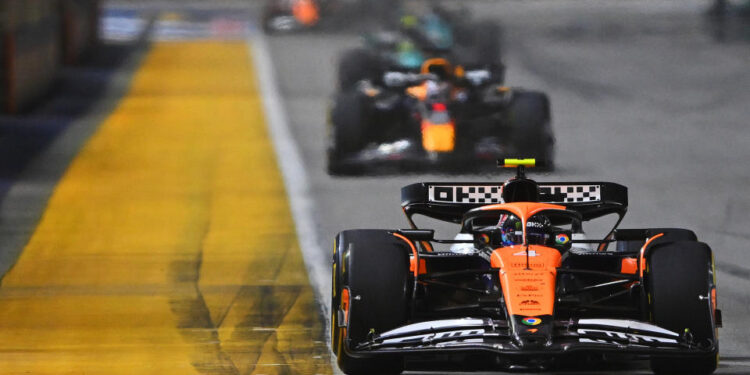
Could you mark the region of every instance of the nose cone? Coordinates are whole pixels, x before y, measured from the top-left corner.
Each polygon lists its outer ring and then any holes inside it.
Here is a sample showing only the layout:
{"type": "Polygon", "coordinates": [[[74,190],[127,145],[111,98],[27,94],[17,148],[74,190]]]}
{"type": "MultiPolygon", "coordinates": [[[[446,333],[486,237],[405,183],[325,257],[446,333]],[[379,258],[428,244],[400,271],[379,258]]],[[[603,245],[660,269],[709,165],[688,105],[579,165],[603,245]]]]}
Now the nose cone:
{"type": "Polygon", "coordinates": [[[551,344],[553,327],[553,321],[550,315],[536,317],[518,316],[513,316],[511,327],[513,334],[514,340],[519,347],[523,349],[541,349],[551,344]]]}

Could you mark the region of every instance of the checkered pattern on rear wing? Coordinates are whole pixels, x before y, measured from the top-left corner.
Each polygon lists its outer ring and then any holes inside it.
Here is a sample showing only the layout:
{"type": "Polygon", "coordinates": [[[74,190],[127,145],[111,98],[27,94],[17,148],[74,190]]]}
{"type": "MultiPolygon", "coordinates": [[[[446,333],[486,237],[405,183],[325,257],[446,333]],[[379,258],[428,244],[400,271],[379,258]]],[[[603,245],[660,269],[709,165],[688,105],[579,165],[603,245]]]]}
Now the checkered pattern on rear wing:
{"type": "Polygon", "coordinates": [[[597,202],[602,200],[602,189],[601,185],[595,184],[564,184],[559,185],[553,184],[539,184],[540,201],[547,203],[588,203],[597,202]]]}
{"type": "Polygon", "coordinates": [[[489,204],[502,203],[502,186],[497,184],[491,185],[428,185],[428,201],[438,203],[480,204],[489,204]]]}
{"type": "MultiPolygon", "coordinates": [[[[503,203],[502,196],[502,186],[497,184],[462,184],[448,185],[427,185],[429,202],[440,203],[471,204],[488,204],[503,203]]],[[[589,203],[602,201],[602,186],[598,184],[567,184],[539,184],[540,201],[548,203],[589,203]]]]}
{"type": "MultiPolygon", "coordinates": [[[[427,182],[408,185],[401,189],[402,206],[406,214],[410,217],[415,214],[421,214],[441,220],[459,223],[468,210],[485,205],[502,203],[503,184],[497,182],[491,183],[471,182],[463,183],[427,182]]],[[[548,182],[538,184],[540,202],[564,205],[569,208],[579,212],[584,220],[589,220],[613,213],[623,214],[627,211],[628,201],[627,187],[619,184],[610,182],[548,182]]]]}

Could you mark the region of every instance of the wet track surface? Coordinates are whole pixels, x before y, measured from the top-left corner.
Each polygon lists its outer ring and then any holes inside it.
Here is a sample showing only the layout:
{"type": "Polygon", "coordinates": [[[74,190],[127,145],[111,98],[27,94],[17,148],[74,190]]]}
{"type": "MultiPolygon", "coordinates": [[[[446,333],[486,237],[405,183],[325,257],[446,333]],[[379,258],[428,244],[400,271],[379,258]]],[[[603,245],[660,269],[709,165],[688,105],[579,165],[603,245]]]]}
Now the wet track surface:
{"type": "MultiPolygon", "coordinates": [[[[260,38],[254,23],[259,9],[237,1],[203,2],[153,1],[134,6],[128,1],[112,2],[106,30],[114,40],[131,40],[144,31],[155,41],[147,48],[135,45],[112,47],[100,62],[67,74],[57,98],[21,119],[0,119],[0,268],[10,267],[21,249],[24,253],[0,284],[0,374],[330,374],[322,305],[328,307],[330,242],[339,230],[354,228],[398,228],[407,226],[399,206],[400,188],[412,182],[434,180],[503,181],[511,175],[506,171],[483,175],[388,175],[334,179],[325,174],[326,114],[334,90],[335,60],[342,51],[359,44],[357,33],[325,30],[260,38]],[[288,126],[292,137],[281,141],[278,126],[288,126]],[[284,147],[293,147],[300,159],[297,165],[284,147]]],[[[750,132],[747,128],[750,114],[750,21],[733,17],[720,24],[703,17],[704,0],[541,0],[530,2],[473,1],[468,5],[478,17],[498,19],[504,27],[508,84],[547,91],[551,99],[557,143],[557,171],[533,177],[540,181],[605,180],[629,186],[630,208],[622,227],[689,227],[714,249],[718,268],[719,304],[724,314],[718,374],[750,374],[750,233],[750,188],[750,132]]],[[[647,362],[617,361],[582,365],[559,374],[649,374],[647,362]]]]}
{"type": "MultiPolygon", "coordinates": [[[[750,324],[747,313],[750,302],[750,249],[747,243],[750,171],[750,132],[747,128],[750,98],[750,42],[735,23],[723,43],[714,39],[717,26],[702,15],[705,2],[659,1],[601,2],[587,1],[544,1],[536,2],[473,2],[474,14],[500,19],[506,32],[507,84],[545,90],[551,97],[557,144],[557,169],[553,174],[535,177],[540,181],[601,180],[617,182],[629,186],[630,211],[621,227],[677,226],[695,229],[700,239],[713,247],[718,264],[719,304],[724,313],[724,328],[720,331],[722,361],[718,373],[744,374],[750,372],[750,324]]],[[[325,174],[325,116],[334,88],[335,56],[359,42],[356,35],[308,34],[270,37],[280,87],[293,133],[300,147],[310,179],[320,246],[327,253],[333,236],[340,230],[352,228],[395,228],[407,226],[400,209],[400,187],[416,181],[451,180],[502,181],[510,176],[501,170],[494,176],[447,176],[425,175],[331,178],[325,174]]],[[[589,371],[600,374],[622,368],[624,373],[648,373],[646,363],[624,364],[589,371]]]]}

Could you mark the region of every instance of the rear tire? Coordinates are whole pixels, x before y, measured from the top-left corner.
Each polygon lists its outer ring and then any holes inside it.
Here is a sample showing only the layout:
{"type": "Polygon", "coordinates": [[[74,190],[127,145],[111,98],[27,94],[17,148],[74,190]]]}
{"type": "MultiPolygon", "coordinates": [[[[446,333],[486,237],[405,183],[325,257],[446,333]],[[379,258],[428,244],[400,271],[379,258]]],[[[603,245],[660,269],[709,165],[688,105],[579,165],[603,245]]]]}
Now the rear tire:
{"type": "Polygon", "coordinates": [[[478,23],[474,27],[474,43],[481,60],[477,62],[484,64],[489,65],[500,64],[502,61],[502,32],[500,27],[496,22],[488,21],[483,21],[478,23]]]}
{"type": "MultiPolygon", "coordinates": [[[[508,108],[508,119],[513,129],[514,139],[522,154],[516,157],[535,158],[539,167],[550,170],[554,169],[554,137],[551,126],[551,115],[550,102],[546,94],[540,92],[524,91],[516,91],[508,108]]],[[[501,138],[505,135],[500,134],[501,138]]]]}
{"type": "Polygon", "coordinates": [[[343,91],[353,88],[358,82],[365,79],[378,80],[378,65],[377,58],[368,50],[361,48],[357,48],[344,52],[339,61],[338,72],[338,79],[339,89],[343,91]]]}
{"type": "Polygon", "coordinates": [[[648,254],[648,264],[646,280],[650,303],[651,319],[654,324],[681,334],[688,329],[698,345],[708,345],[715,341],[717,350],[709,355],[692,358],[652,358],[651,367],[656,375],[707,375],[713,373],[717,366],[718,345],[714,317],[714,308],[710,293],[714,287],[712,252],[706,244],[693,241],[679,241],[652,246],[648,254]]]}
{"type": "Polygon", "coordinates": [[[454,41],[455,63],[470,68],[474,68],[489,67],[497,65],[502,65],[502,31],[500,25],[495,22],[489,21],[482,21],[474,23],[460,23],[454,26],[454,41]]]}
{"type": "Polygon", "coordinates": [[[331,309],[332,345],[340,369],[347,374],[400,374],[403,370],[403,359],[398,356],[370,356],[350,353],[356,345],[366,340],[370,331],[381,333],[406,324],[408,319],[409,281],[409,250],[404,242],[384,230],[346,230],[337,235],[334,246],[334,262],[332,301],[331,309]],[[346,287],[349,291],[350,303],[347,327],[340,327],[341,294],[346,287]]]}

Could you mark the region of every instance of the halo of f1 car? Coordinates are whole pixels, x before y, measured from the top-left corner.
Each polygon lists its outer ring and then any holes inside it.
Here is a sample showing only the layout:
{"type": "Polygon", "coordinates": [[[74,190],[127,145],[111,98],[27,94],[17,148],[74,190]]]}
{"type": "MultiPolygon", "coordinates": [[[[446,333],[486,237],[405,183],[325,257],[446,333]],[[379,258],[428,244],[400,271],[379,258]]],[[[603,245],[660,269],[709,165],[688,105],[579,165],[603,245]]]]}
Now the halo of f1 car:
{"type": "Polygon", "coordinates": [[[340,368],[347,374],[397,374],[404,370],[405,359],[411,363],[442,360],[470,365],[482,364],[494,369],[519,370],[545,370],[569,358],[596,358],[611,354],[650,359],[655,374],[711,374],[717,366],[718,329],[721,325],[721,311],[717,307],[712,250],[689,229],[671,228],[618,229],[628,206],[627,187],[611,182],[537,182],[525,177],[524,166],[533,165],[533,160],[507,160],[505,165],[518,168],[517,176],[503,183],[417,183],[402,188],[402,207],[411,228],[398,230],[344,230],[336,236],[334,244],[331,317],[332,347],[340,368]],[[432,229],[418,229],[413,218],[416,214],[458,225],[456,237],[439,240],[432,229]],[[603,239],[588,239],[583,224],[606,215],[616,215],[618,221],[603,239]]]}

